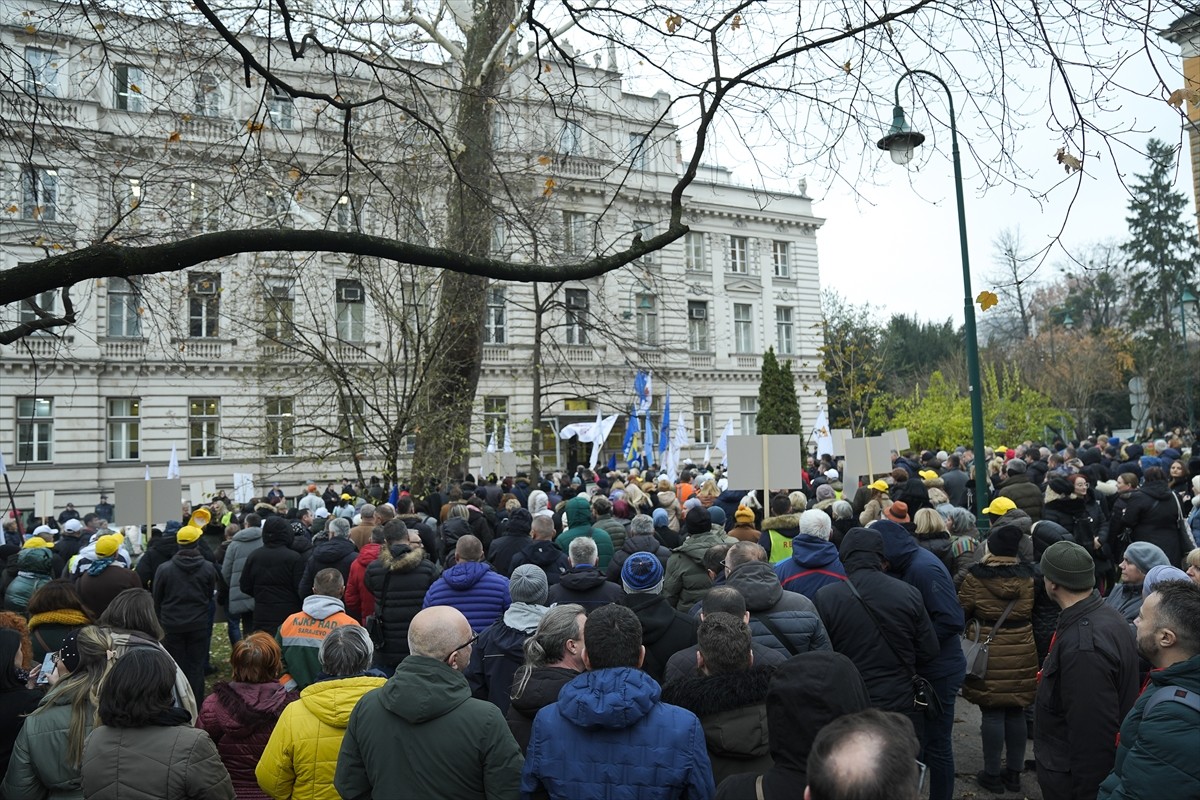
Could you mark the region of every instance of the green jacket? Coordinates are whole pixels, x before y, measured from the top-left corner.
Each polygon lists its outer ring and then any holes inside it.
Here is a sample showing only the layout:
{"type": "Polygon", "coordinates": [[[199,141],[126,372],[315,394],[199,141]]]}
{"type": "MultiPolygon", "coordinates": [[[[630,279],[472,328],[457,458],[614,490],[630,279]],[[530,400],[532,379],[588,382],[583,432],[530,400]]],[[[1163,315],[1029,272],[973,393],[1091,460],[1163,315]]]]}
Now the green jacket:
{"type": "Polygon", "coordinates": [[[599,560],[598,567],[602,574],[606,572],[610,561],[615,551],[612,539],[606,531],[592,526],[592,509],[586,497],[577,496],[566,503],[565,510],[568,526],[554,541],[557,547],[569,555],[569,546],[571,541],[580,536],[590,537],[595,541],[599,560]]]}
{"type": "Polygon", "coordinates": [[[1200,693],[1200,654],[1165,669],[1151,671],[1149,683],[1121,724],[1114,769],[1099,787],[1098,800],[1189,800],[1196,797],[1196,787],[1200,785],[1200,762],[1197,758],[1197,745],[1200,741],[1200,713],[1178,701],[1167,699],[1158,702],[1147,716],[1143,712],[1145,705],[1161,686],[1174,686],[1200,693]]]}
{"type": "Polygon", "coordinates": [[[473,698],[466,678],[448,665],[425,656],[409,655],[383,687],[364,695],[352,712],[341,746],[334,779],[335,788],[345,800],[366,798],[427,797],[442,800],[517,800],[524,759],[502,713],[492,702],[473,698]]]}
{"type": "MultiPolygon", "coordinates": [[[[0,787],[0,797],[29,800],[83,800],[80,767],[68,763],[68,730],[71,718],[71,706],[64,703],[54,703],[49,707],[26,718],[14,744],[8,770],[0,787]]],[[[90,703],[85,710],[85,730],[90,733],[95,711],[90,703]]]]}
{"type": "Polygon", "coordinates": [[[668,562],[664,580],[663,594],[671,605],[680,611],[687,613],[695,603],[702,599],[712,585],[712,581],[703,565],[703,556],[708,549],[714,545],[737,541],[723,534],[719,527],[714,527],[707,533],[689,536],[679,547],[675,547],[668,562]]]}

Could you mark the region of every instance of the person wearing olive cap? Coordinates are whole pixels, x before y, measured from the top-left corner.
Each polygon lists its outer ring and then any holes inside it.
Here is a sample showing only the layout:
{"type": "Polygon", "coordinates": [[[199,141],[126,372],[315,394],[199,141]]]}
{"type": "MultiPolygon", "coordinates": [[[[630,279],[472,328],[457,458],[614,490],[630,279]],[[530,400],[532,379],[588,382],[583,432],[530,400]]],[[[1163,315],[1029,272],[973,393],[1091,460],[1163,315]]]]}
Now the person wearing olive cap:
{"type": "Polygon", "coordinates": [[[1035,751],[1038,781],[1044,797],[1094,800],[1100,783],[1113,768],[1119,726],[1137,698],[1138,661],[1134,641],[1124,619],[1095,592],[1094,562],[1088,551],[1076,543],[1062,540],[1045,549],[1040,563],[1047,595],[1062,609],[1051,646],[1040,673],[1035,703],[1035,751]]]}
{"type": "Polygon", "coordinates": [[[197,545],[203,532],[200,528],[189,525],[181,528],[175,536],[179,549],[172,558],[157,569],[152,585],[152,589],[156,612],[165,634],[163,645],[185,674],[197,700],[204,696],[204,671],[210,643],[210,634],[208,608],[216,586],[217,573],[215,566],[204,557],[197,545]]]}
{"type": "Polygon", "coordinates": [[[118,594],[128,588],[141,588],[141,582],[136,573],[119,559],[120,549],[124,538],[118,534],[111,534],[100,537],[95,544],[95,558],[82,571],[76,584],[83,604],[99,617],[118,594]]]}

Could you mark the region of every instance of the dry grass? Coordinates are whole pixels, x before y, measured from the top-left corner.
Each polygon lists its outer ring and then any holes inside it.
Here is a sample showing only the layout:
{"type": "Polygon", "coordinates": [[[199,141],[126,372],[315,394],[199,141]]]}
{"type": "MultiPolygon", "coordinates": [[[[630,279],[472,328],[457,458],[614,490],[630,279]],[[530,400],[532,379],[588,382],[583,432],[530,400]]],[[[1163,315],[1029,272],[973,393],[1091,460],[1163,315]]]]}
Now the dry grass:
{"type": "MultiPolygon", "coordinates": [[[[212,638],[210,644],[210,664],[217,670],[214,674],[206,676],[205,683],[206,695],[212,692],[213,687],[217,682],[231,680],[231,648],[228,637],[227,625],[222,622],[214,623],[212,638]]],[[[197,702],[203,702],[199,698],[197,702]]]]}

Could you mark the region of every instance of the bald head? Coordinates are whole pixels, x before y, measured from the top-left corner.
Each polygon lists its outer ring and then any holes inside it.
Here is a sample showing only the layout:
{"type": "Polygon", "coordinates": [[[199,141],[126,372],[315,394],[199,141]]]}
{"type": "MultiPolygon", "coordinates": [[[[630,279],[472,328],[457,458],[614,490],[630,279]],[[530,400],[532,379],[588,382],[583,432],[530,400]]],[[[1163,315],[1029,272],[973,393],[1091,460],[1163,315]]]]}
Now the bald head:
{"type": "Polygon", "coordinates": [[[459,610],[450,606],[434,606],[423,610],[414,617],[408,631],[408,645],[411,653],[444,661],[452,655],[454,648],[460,647],[472,637],[472,630],[466,618],[459,610]]]}
{"type": "Polygon", "coordinates": [[[455,554],[457,562],[479,562],[484,560],[484,553],[481,541],[473,535],[468,534],[460,537],[457,541],[455,548],[455,554]]]}

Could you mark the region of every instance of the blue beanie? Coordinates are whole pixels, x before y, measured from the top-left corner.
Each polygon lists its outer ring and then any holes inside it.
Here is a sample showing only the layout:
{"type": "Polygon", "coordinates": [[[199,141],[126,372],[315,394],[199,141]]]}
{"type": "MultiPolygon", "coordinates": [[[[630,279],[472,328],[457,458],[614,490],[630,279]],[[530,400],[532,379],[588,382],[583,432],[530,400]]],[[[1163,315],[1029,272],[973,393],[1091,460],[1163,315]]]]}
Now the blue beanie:
{"type": "Polygon", "coordinates": [[[646,593],[657,594],[661,592],[664,578],[664,569],[657,556],[651,553],[639,551],[632,554],[627,558],[622,567],[621,574],[622,583],[626,593],[646,593]]]}

